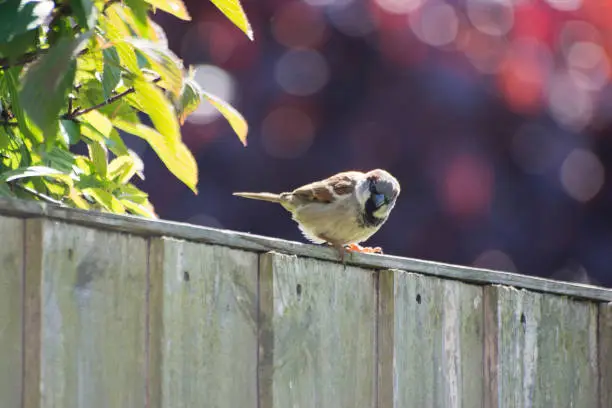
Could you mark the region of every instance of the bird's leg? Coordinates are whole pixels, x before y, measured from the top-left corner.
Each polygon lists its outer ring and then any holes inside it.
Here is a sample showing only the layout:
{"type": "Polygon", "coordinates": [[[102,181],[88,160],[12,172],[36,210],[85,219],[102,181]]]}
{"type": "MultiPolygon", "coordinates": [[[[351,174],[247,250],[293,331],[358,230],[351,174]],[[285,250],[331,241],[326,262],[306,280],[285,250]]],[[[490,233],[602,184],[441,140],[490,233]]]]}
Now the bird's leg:
{"type": "Polygon", "coordinates": [[[339,259],[344,265],[345,263],[345,256],[347,251],[346,250],[344,246],[342,245],[330,242],[327,243],[334,248],[338,253],[339,259]]]}
{"type": "Polygon", "coordinates": [[[382,254],[383,252],[381,247],[363,247],[357,244],[352,243],[346,246],[345,248],[351,251],[365,253],[373,253],[382,254]]]}

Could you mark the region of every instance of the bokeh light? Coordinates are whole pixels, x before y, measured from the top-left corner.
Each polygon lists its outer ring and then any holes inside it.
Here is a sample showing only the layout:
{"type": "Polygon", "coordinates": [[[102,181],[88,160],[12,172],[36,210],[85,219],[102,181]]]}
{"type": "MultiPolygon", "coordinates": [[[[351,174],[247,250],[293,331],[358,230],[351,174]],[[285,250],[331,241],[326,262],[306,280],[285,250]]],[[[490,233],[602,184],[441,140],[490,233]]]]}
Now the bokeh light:
{"type": "Polygon", "coordinates": [[[560,172],[560,179],[565,192],[574,199],[580,202],[587,202],[596,196],[600,191],[603,186],[605,177],[604,167],[598,157],[592,152],[588,150],[577,148],[570,152],[562,164],[560,172]]]}
{"type": "Polygon", "coordinates": [[[261,140],[265,151],[272,157],[284,159],[293,159],[302,155],[309,149],[313,142],[315,131],[313,120],[303,111],[296,108],[288,107],[279,107],[269,113],[263,121],[261,131],[261,140]]]}
{"type": "Polygon", "coordinates": [[[513,5],[511,0],[467,0],[466,5],[466,9],[469,20],[475,28],[485,34],[492,36],[503,36],[509,33],[513,26],[514,22],[514,14],[513,5]]]}
{"type": "MultiPolygon", "coordinates": [[[[231,75],[226,71],[218,67],[210,65],[199,65],[194,68],[194,80],[199,84],[201,88],[229,103],[233,102],[235,95],[235,84],[231,75]]],[[[187,121],[194,124],[203,124],[210,123],[221,115],[218,110],[208,100],[204,99],[193,113],[187,117],[187,121]]]]}
{"type": "Polygon", "coordinates": [[[477,256],[472,265],[479,268],[503,271],[508,272],[518,272],[517,268],[512,259],[508,254],[498,249],[490,249],[483,252],[477,256]]]}
{"type": "Polygon", "coordinates": [[[429,45],[439,47],[447,45],[453,42],[457,37],[459,25],[459,20],[455,9],[450,5],[442,1],[436,0],[429,0],[416,12],[411,14],[409,18],[410,26],[418,38],[425,43],[429,45]]]}
{"type": "Polygon", "coordinates": [[[327,30],[327,26],[320,9],[312,7],[304,3],[297,1],[288,1],[281,6],[272,22],[272,29],[274,36],[279,43],[289,47],[314,47],[320,44],[324,40],[327,30]]]}
{"type": "Polygon", "coordinates": [[[325,86],[329,79],[329,68],[327,62],[320,52],[313,50],[290,50],[280,57],[275,68],[275,76],[277,81],[284,91],[290,94],[300,96],[308,96],[318,92],[325,86]]]}
{"type": "Polygon", "coordinates": [[[548,88],[548,101],[550,112],[558,123],[571,129],[581,129],[589,123],[592,117],[594,108],[591,94],[586,90],[578,85],[573,76],[570,75],[565,72],[555,72],[549,80],[548,88]]]}

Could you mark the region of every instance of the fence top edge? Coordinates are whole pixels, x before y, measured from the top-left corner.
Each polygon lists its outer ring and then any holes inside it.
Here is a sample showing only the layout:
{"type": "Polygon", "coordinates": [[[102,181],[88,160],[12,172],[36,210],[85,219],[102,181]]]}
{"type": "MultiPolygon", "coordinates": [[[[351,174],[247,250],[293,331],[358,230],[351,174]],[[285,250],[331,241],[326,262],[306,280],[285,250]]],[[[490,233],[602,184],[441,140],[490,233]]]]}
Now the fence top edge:
{"type": "MultiPolygon", "coordinates": [[[[73,209],[45,203],[0,197],[0,215],[22,218],[45,218],[102,229],[149,237],[171,237],[196,242],[226,246],[256,252],[265,252],[274,251],[329,261],[338,261],[336,252],[328,247],[318,246],[240,232],[210,228],[183,223],[160,220],[152,220],[134,216],[113,214],[73,209]]],[[[460,266],[397,256],[351,253],[346,256],[346,264],[372,269],[394,269],[483,285],[503,285],[541,292],[568,296],[600,302],[612,302],[612,289],[585,284],[565,282],[543,278],[477,268],[460,266]]]]}

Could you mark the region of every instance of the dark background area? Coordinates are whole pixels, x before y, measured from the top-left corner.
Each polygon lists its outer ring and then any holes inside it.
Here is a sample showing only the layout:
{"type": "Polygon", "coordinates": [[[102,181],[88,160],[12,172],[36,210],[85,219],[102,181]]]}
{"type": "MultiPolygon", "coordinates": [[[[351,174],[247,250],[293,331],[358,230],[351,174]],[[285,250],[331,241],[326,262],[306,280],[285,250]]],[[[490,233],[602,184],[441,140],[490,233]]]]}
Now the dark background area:
{"type": "Polygon", "coordinates": [[[170,46],[187,65],[196,65],[196,77],[204,88],[231,102],[249,122],[248,148],[243,147],[227,123],[206,104],[183,125],[183,137],[200,164],[199,196],[195,195],[170,175],[151,151],[139,150],[145,162],[147,178],[143,184],[161,218],[303,241],[297,226],[280,206],[232,197],[232,191],[286,191],[341,171],[385,168],[398,178],[403,190],[389,221],[365,245],[381,246],[388,254],[516,272],[524,274],[612,286],[612,178],[610,51],[612,47],[612,2],[589,0],[512,1],[370,0],[245,0],[243,4],[256,36],[252,43],[207,1],[185,1],[193,20],[187,23],[159,12],[155,19],[165,28],[170,46]]]}

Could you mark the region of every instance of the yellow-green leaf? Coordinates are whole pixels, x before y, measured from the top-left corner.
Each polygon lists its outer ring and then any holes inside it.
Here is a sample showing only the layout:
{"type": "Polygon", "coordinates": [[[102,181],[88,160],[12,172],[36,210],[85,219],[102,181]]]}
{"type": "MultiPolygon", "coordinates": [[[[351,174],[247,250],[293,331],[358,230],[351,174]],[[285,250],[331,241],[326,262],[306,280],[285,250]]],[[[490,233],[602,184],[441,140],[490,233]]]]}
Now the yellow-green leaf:
{"type": "Polygon", "coordinates": [[[126,199],[120,199],[120,201],[125,207],[127,209],[133,213],[141,216],[154,219],[158,218],[149,202],[149,206],[142,204],[138,204],[126,199]]]}
{"type": "Polygon", "coordinates": [[[228,121],[231,126],[245,147],[247,144],[248,124],[241,114],[229,104],[216,96],[203,90],[202,93],[212,105],[216,107],[220,112],[228,121]]]}
{"type": "Polygon", "coordinates": [[[197,82],[191,77],[185,79],[179,98],[174,103],[179,119],[180,124],[182,125],[187,117],[197,109],[201,101],[202,91],[197,82]]]}
{"type": "Polygon", "coordinates": [[[97,141],[93,141],[87,144],[88,148],[89,154],[95,169],[98,175],[105,179],[106,179],[108,170],[108,156],[107,151],[105,147],[101,142],[97,141]]]}
{"type": "Polygon", "coordinates": [[[167,138],[174,140],[180,140],[180,129],[176,113],[171,103],[157,87],[148,81],[137,79],[133,84],[135,91],[134,96],[142,107],[144,112],[148,115],[158,131],[167,138]]]}
{"type": "Polygon", "coordinates": [[[86,188],[82,191],[89,195],[105,209],[114,213],[119,214],[125,214],[125,208],[121,202],[115,197],[111,194],[104,190],[99,188],[86,188]]]}
{"type": "Polygon", "coordinates": [[[177,17],[183,20],[190,21],[191,18],[184,4],[181,0],[145,0],[151,5],[177,17]]]}
{"type": "Polygon", "coordinates": [[[211,0],[212,3],[228,18],[239,28],[247,35],[250,40],[254,40],[253,31],[239,0],[211,0]]]}
{"type": "Polygon", "coordinates": [[[120,184],[125,184],[138,172],[142,172],[144,169],[144,164],[138,155],[130,150],[128,155],[120,156],[110,162],[108,169],[109,178],[120,184]]]}
{"type": "Polygon", "coordinates": [[[116,127],[126,132],[142,138],[148,142],[169,170],[173,174],[193,191],[197,194],[198,168],[195,159],[189,150],[180,139],[174,140],[165,137],[154,129],[139,123],[137,124],[126,122],[116,118],[113,122],[116,127]]]}

